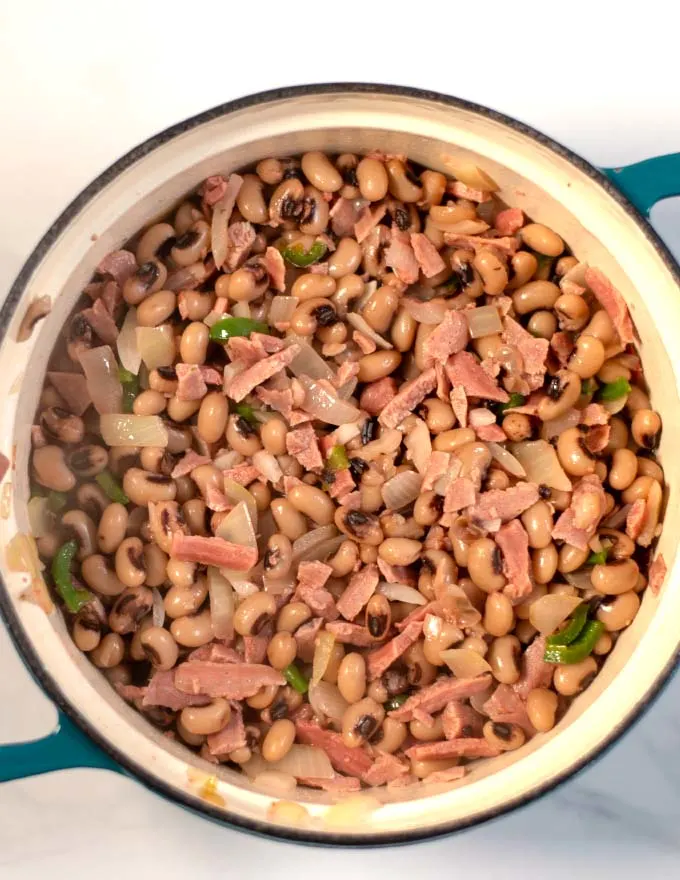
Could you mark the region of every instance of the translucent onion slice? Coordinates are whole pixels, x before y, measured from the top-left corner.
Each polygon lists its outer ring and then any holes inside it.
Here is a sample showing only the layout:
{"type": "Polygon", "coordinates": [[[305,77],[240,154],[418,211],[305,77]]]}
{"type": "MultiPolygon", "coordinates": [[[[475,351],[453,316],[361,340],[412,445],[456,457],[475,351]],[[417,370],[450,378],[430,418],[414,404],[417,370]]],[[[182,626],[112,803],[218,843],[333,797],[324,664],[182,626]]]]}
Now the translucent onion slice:
{"type": "Polygon", "coordinates": [[[537,440],[511,444],[510,448],[512,453],[525,469],[528,480],[538,485],[543,484],[560,491],[571,492],[573,487],[567,475],[559,462],[555,449],[546,440],[537,440]]]}
{"type": "Polygon", "coordinates": [[[529,619],[532,625],[543,635],[551,635],[565,621],[582,602],[581,597],[555,594],[547,594],[531,604],[529,608],[529,619]]]}
{"type": "Polygon", "coordinates": [[[296,377],[310,380],[317,379],[326,379],[332,382],[335,378],[335,374],[325,359],[318,354],[304,337],[293,335],[286,337],[286,346],[294,343],[300,346],[300,351],[290,364],[289,368],[296,377]]]}
{"type": "Polygon", "coordinates": [[[262,790],[274,796],[281,797],[289,797],[294,793],[297,787],[297,781],[294,776],[275,770],[264,770],[256,775],[253,779],[253,785],[262,790]]]}
{"type": "Polygon", "coordinates": [[[464,314],[467,318],[471,337],[475,339],[494,334],[500,334],[503,330],[503,326],[499,315],[498,310],[495,306],[490,305],[476,308],[464,311],[464,314]]]}
{"type": "Polygon", "coordinates": [[[423,479],[422,475],[413,471],[403,471],[384,483],[381,490],[383,500],[387,509],[397,511],[412,503],[419,495],[423,479]]]}
{"type": "Polygon", "coordinates": [[[333,437],[334,445],[345,445],[347,442],[360,434],[360,427],[358,423],[352,423],[339,426],[333,433],[333,437]]]}
{"type": "Polygon", "coordinates": [[[334,721],[341,721],[344,713],[349,705],[339,692],[337,686],[324,681],[320,681],[315,684],[310,684],[308,695],[309,701],[316,714],[324,716],[334,721]]]}
{"type": "Polygon", "coordinates": [[[492,671],[491,667],[484,657],[476,651],[468,648],[452,648],[441,651],[439,655],[456,677],[464,679],[469,678],[474,678],[478,676],[492,671]]]}
{"type": "Polygon", "coordinates": [[[262,475],[267,480],[273,484],[278,483],[283,476],[281,468],[275,456],[263,450],[259,450],[252,455],[252,463],[262,475]]]}
{"type": "Polygon", "coordinates": [[[567,429],[578,425],[581,417],[581,412],[573,408],[571,408],[557,418],[543,422],[541,429],[541,438],[545,440],[549,440],[553,437],[558,436],[567,429]]]}
{"type": "Polygon", "coordinates": [[[82,352],[78,358],[85,374],[88,391],[96,410],[101,414],[118,413],[122,412],[122,387],[118,373],[118,364],[110,346],[106,345],[82,352]]]}
{"type": "Polygon", "coordinates": [[[119,360],[124,368],[137,376],[141,365],[141,356],[138,349],[137,344],[136,330],[137,326],[136,309],[132,307],[128,309],[116,342],[119,360]]]}
{"type": "Polygon", "coordinates": [[[335,643],[335,636],[331,633],[323,631],[316,636],[315,647],[313,658],[311,684],[316,685],[320,682],[326,672],[332,656],[335,643]]]}
{"type": "Polygon", "coordinates": [[[327,424],[340,425],[355,421],[359,418],[360,412],[356,407],[339,398],[325,386],[301,374],[298,378],[305,389],[305,400],[303,406],[304,410],[327,424]]]}
{"type": "Polygon", "coordinates": [[[313,558],[309,553],[314,551],[323,543],[338,536],[338,531],[334,524],[329,524],[312,530],[306,533],[294,541],[292,548],[294,561],[313,558]]]}
{"type": "MultiPolygon", "coordinates": [[[[267,770],[273,770],[289,774],[297,778],[303,777],[332,778],[334,771],[327,755],[322,749],[312,746],[294,744],[286,755],[278,761],[270,762],[263,762],[267,770]]],[[[256,768],[254,764],[248,770],[247,765],[242,765],[248,774],[255,776],[263,770],[257,767],[257,773],[253,774],[252,770],[256,768]]],[[[247,762],[249,766],[252,762],[247,762]]]]}
{"type": "Polygon", "coordinates": [[[207,571],[207,580],[209,593],[211,621],[214,634],[216,638],[229,640],[234,636],[233,619],[235,607],[235,598],[232,586],[219,570],[211,566],[207,571]]]}
{"type": "Polygon", "coordinates": [[[220,470],[228,470],[244,462],[244,457],[239,453],[234,450],[228,450],[224,449],[219,451],[215,457],[213,463],[220,470]]]}
{"type": "Polygon", "coordinates": [[[350,312],[347,316],[347,321],[357,330],[363,333],[375,342],[378,347],[384,349],[393,349],[393,345],[373,330],[363,317],[355,312],[350,312]]]}
{"type": "Polygon", "coordinates": [[[431,436],[428,428],[425,422],[421,419],[416,419],[413,426],[409,431],[405,438],[404,442],[408,452],[408,457],[414,464],[418,472],[422,475],[426,472],[432,452],[431,436]]]}
{"type": "Polygon", "coordinates": [[[170,325],[162,325],[157,327],[136,327],[136,333],[137,347],[141,358],[150,371],[159,367],[172,365],[175,357],[176,351],[174,334],[170,325]]]}
{"type": "Polygon", "coordinates": [[[246,503],[255,530],[257,530],[258,524],[258,511],[256,502],[254,496],[249,492],[247,488],[229,478],[224,478],[224,494],[235,506],[242,502],[246,503]]]}
{"type": "Polygon", "coordinates": [[[157,587],[152,587],[152,622],[155,627],[163,627],[165,620],[165,610],[163,597],[157,587]]]}
{"type": "Polygon", "coordinates": [[[564,577],[570,585],[580,590],[587,591],[593,589],[590,574],[591,576],[591,568],[581,569],[576,571],[564,573],[564,577]]]}
{"type": "Polygon", "coordinates": [[[492,456],[497,463],[506,471],[510,474],[519,478],[524,478],[526,474],[525,468],[505,447],[493,441],[488,441],[487,445],[492,456]]]}
{"type": "Polygon", "coordinates": [[[30,499],[27,505],[27,509],[31,533],[34,538],[41,538],[48,534],[54,526],[54,518],[48,507],[48,497],[35,496],[30,499]]]}
{"type": "Polygon", "coordinates": [[[417,590],[405,584],[395,583],[380,582],[376,591],[384,596],[391,601],[398,601],[414,605],[423,605],[427,604],[427,599],[417,590]]]}
{"type": "MultiPolygon", "coordinates": [[[[255,528],[246,503],[242,501],[223,520],[216,531],[216,536],[228,541],[250,547],[257,548],[257,542],[255,528]]],[[[247,572],[236,571],[223,568],[219,570],[223,576],[227,578],[234,588],[242,594],[248,595],[254,592],[247,572]]]]}
{"type": "Polygon", "coordinates": [[[273,298],[269,311],[268,321],[271,325],[275,325],[279,323],[285,323],[289,322],[299,302],[297,297],[278,295],[273,298]]]}
{"type": "Polygon", "coordinates": [[[142,416],[130,414],[105,414],[100,417],[100,432],[106,444],[111,447],[115,446],[164,447],[168,446],[168,434],[166,426],[159,416],[142,416]]]}
{"type": "Polygon", "coordinates": [[[499,188],[498,184],[483,170],[468,159],[464,159],[450,155],[445,157],[444,163],[457,179],[469,187],[486,192],[496,192],[499,188]]]}
{"type": "Polygon", "coordinates": [[[239,302],[235,302],[231,308],[231,315],[235,317],[251,318],[251,309],[249,303],[241,301],[239,302]]]}

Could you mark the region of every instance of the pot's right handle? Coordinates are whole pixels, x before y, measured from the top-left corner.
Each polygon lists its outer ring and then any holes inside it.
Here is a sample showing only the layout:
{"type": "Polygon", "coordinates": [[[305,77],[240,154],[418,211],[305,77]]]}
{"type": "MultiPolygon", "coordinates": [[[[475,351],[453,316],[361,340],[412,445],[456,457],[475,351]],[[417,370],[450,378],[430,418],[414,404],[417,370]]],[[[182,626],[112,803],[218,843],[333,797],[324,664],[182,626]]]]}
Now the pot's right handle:
{"type": "Polygon", "coordinates": [[[642,213],[648,217],[653,206],[658,202],[667,198],[680,195],[680,152],[652,158],[620,168],[608,168],[602,169],[615,186],[623,192],[638,209],[642,213]]]}

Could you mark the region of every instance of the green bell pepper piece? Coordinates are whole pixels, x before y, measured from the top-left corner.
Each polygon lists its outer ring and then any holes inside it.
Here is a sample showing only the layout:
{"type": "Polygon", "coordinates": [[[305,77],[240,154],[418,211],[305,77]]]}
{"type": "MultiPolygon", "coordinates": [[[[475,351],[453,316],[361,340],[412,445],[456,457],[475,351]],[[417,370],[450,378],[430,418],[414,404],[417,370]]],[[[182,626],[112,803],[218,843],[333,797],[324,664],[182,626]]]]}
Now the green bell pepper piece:
{"type": "Polygon", "coordinates": [[[327,254],[327,247],[322,241],[316,240],[308,251],[305,251],[300,243],[294,243],[282,248],[281,253],[285,260],[295,266],[301,268],[307,267],[321,260],[327,254]]]}
{"type": "Polygon", "coordinates": [[[559,632],[547,638],[546,643],[548,647],[559,647],[571,644],[579,635],[582,631],[586,623],[588,614],[589,607],[586,602],[576,608],[565,628],[559,632]]]}
{"type": "Polygon", "coordinates": [[[384,708],[386,712],[394,711],[398,709],[405,703],[408,698],[408,694],[404,693],[393,696],[383,704],[384,708]]]}
{"type": "Polygon", "coordinates": [[[48,507],[53,513],[57,513],[66,506],[68,497],[67,493],[53,490],[48,493],[48,507]]]}
{"type": "Polygon", "coordinates": [[[107,496],[111,501],[126,505],[129,503],[129,499],[116,479],[109,471],[105,470],[96,475],[95,480],[103,490],[107,496]]]}
{"type": "Polygon", "coordinates": [[[346,450],[344,445],[335,445],[331,450],[328,459],[328,465],[333,470],[340,470],[349,468],[349,461],[346,450]]]}
{"type": "Polygon", "coordinates": [[[576,640],[567,645],[546,646],[543,658],[545,662],[556,664],[573,664],[581,662],[588,657],[605,629],[604,624],[600,621],[588,621],[576,640]]]}
{"type": "Polygon", "coordinates": [[[244,403],[232,403],[231,407],[233,412],[245,420],[252,425],[256,424],[255,412],[252,406],[244,403]]]}
{"type": "Polygon", "coordinates": [[[217,321],[210,329],[210,340],[217,342],[224,342],[233,337],[247,337],[253,332],[268,333],[269,329],[268,325],[250,318],[227,316],[217,321]]]}
{"type": "Polygon", "coordinates": [[[294,663],[291,663],[282,670],[282,674],[290,686],[294,688],[298,692],[302,694],[306,693],[308,689],[308,682],[294,663]]]}
{"type": "Polygon", "coordinates": [[[69,612],[75,614],[85,605],[93,599],[93,595],[87,590],[74,585],[71,574],[71,565],[78,551],[78,544],[76,540],[70,540],[61,546],[53,558],[51,566],[51,571],[56,589],[69,612]]]}
{"type": "Polygon", "coordinates": [[[526,397],[518,393],[514,392],[510,394],[510,398],[507,403],[503,403],[498,406],[498,412],[503,413],[507,410],[516,407],[522,406],[526,401],[526,397]]]}
{"type": "Polygon", "coordinates": [[[126,413],[132,413],[134,400],[140,391],[139,377],[130,371],[123,367],[119,366],[118,374],[123,388],[123,411],[126,413]]]}
{"type": "Polygon", "coordinates": [[[597,394],[598,399],[604,401],[614,401],[630,393],[631,387],[628,381],[625,378],[621,377],[612,382],[604,384],[597,394]]]}

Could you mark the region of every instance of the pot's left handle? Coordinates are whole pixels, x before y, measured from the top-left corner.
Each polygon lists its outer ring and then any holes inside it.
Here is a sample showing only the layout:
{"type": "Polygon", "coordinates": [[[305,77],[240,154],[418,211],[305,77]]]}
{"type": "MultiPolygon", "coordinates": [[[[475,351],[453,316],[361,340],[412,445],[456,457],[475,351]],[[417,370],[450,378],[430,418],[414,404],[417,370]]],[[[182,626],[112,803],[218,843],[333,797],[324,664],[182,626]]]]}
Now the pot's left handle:
{"type": "Polygon", "coordinates": [[[680,195],[680,153],[673,153],[652,158],[620,168],[604,168],[604,172],[615,185],[619,189],[629,198],[642,214],[648,216],[653,206],[661,200],[680,195]]]}
{"type": "Polygon", "coordinates": [[[57,726],[45,737],[30,741],[11,744],[0,744],[0,783],[69,768],[93,768],[120,771],[121,767],[83,734],[63,713],[59,712],[57,726]]]}

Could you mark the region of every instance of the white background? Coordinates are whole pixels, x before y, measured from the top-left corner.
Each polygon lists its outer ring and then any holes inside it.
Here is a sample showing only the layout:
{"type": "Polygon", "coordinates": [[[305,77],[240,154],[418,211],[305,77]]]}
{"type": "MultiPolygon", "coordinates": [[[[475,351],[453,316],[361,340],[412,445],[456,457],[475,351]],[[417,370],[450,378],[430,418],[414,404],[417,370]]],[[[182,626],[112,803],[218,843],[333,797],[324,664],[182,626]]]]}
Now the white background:
{"type": "MultiPolygon", "coordinates": [[[[214,105],[251,92],[296,83],[360,80],[431,88],[485,104],[536,126],[599,165],[617,165],[680,149],[677,28],[657,2],[638,3],[628,15],[620,4],[535,2],[411,4],[401,12],[394,3],[317,3],[143,2],[96,0],[0,0],[0,296],[4,293],[37,239],[70,199],[119,155],[160,129],[214,105]]],[[[127,874],[165,878],[249,876],[267,878],[290,873],[306,877],[408,877],[435,872],[441,876],[586,878],[605,871],[623,877],[669,878],[678,876],[680,796],[677,750],[680,740],[679,682],[675,683],[637,729],[596,767],[531,809],[453,839],[387,852],[331,852],[261,841],[209,824],[147,792],[134,782],[103,772],[69,771],[0,787],[0,877],[7,880],[51,876],[118,878],[127,874]]],[[[53,710],[28,678],[0,626],[0,742],[38,737],[53,724],[53,710]]],[[[678,206],[667,201],[652,217],[670,245],[680,252],[678,206]]]]}

